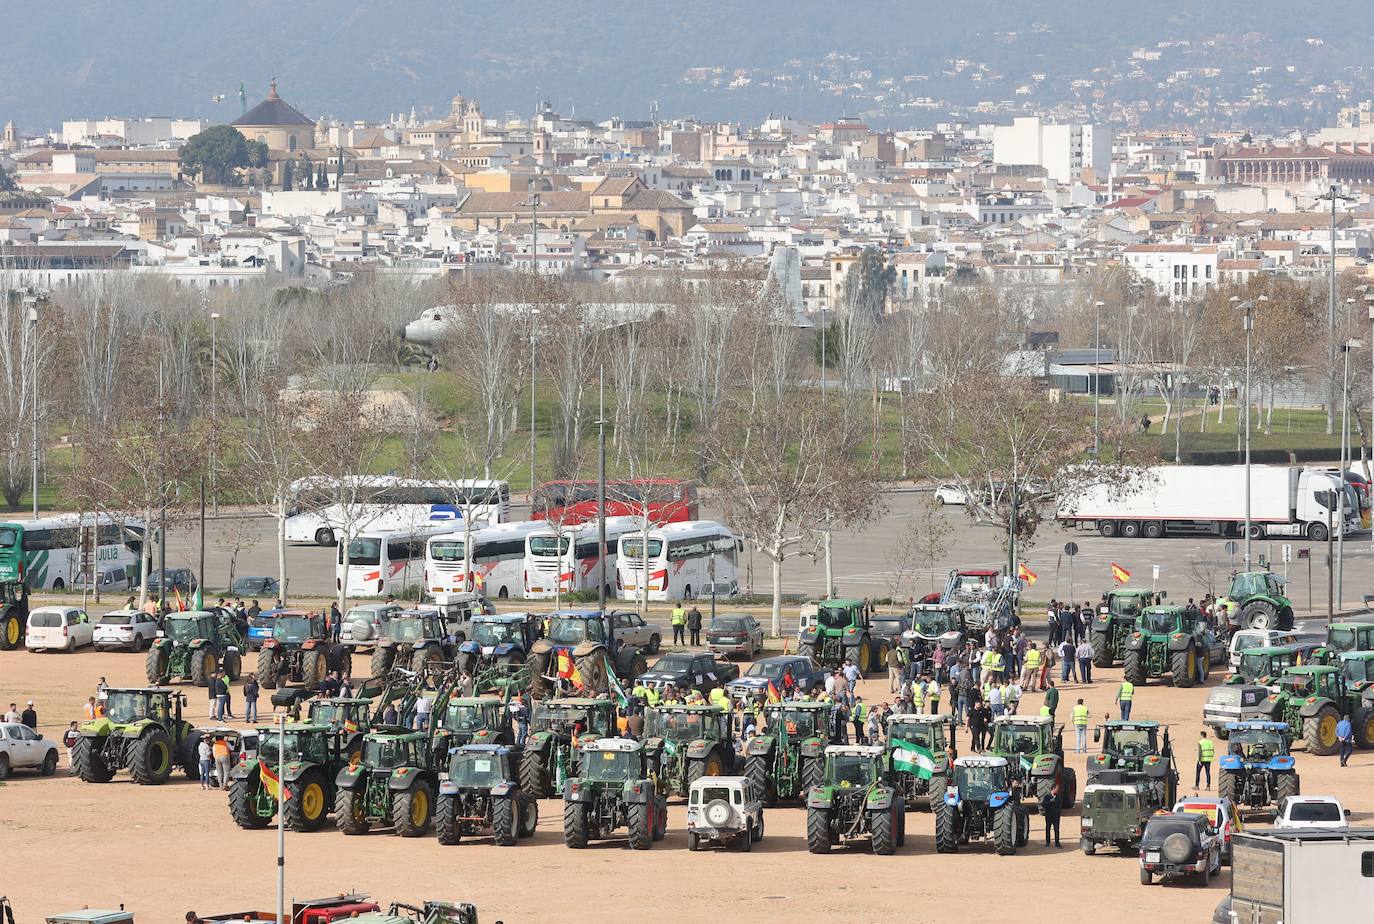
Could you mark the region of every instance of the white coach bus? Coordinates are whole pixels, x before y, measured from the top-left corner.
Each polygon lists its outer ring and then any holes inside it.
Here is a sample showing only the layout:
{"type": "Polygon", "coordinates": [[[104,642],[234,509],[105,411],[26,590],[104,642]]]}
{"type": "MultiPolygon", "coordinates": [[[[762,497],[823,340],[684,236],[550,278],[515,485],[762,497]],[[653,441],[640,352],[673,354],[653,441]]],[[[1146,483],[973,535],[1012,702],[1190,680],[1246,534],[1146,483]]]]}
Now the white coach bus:
{"type": "Polygon", "coordinates": [[[426,544],[431,537],[441,534],[449,528],[448,524],[434,524],[411,529],[367,530],[354,537],[347,545],[348,561],[345,567],[345,547],[341,544],[338,549],[336,568],[336,589],[346,580],[348,597],[381,597],[389,594],[400,597],[407,587],[423,585],[426,557],[426,544]]]}
{"type": "Polygon", "coordinates": [[[530,533],[547,529],[549,524],[540,521],[523,521],[470,530],[450,530],[429,540],[425,558],[424,577],[426,592],[432,595],[469,591],[483,594],[490,598],[508,598],[522,594],[526,538],[530,533]]]}
{"type": "Polygon", "coordinates": [[[350,476],[339,481],[318,478],[304,479],[292,484],[288,490],[289,502],[284,535],[288,542],[333,546],[345,531],[414,529],[433,523],[453,528],[467,518],[483,526],[506,522],[510,516],[510,489],[506,481],[476,480],[451,481],[407,479],[390,476],[350,476]],[[356,497],[353,511],[337,502],[342,497],[356,497]]]}
{"type": "MultiPolygon", "coordinates": [[[[523,568],[523,593],[527,599],[552,599],[561,594],[596,590],[601,560],[598,521],[592,520],[560,528],[546,521],[540,521],[546,528],[528,533],[523,568]]],[[[638,529],[639,519],[634,517],[608,517],[605,522],[606,540],[606,555],[605,570],[608,596],[613,598],[619,538],[638,529]]]]}
{"type": "Polygon", "coordinates": [[[738,555],[744,544],[726,527],[713,521],[692,521],[668,524],[652,529],[648,532],[647,555],[641,530],[621,536],[617,562],[620,599],[637,600],[641,582],[647,582],[647,600],[658,601],[693,599],[710,585],[732,584],[738,577],[738,555]]]}

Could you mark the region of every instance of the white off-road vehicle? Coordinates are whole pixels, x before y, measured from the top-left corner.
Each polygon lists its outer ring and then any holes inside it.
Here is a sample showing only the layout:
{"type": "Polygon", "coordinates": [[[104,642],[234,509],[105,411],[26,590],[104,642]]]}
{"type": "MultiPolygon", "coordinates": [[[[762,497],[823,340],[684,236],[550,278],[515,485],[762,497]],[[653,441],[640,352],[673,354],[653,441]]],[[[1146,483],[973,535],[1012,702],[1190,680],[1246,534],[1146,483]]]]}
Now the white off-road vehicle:
{"type": "Polygon", "coordinates": [[[687,836],[689,850],[697,851],[703,840],[726,846],[734,842],[744,851],[750,851],[753,843],[762,839],[764,832],[763,806],[760,795],[749,778],[741,776],[708,776],[693,781],[689,789],[687,811],[687,836]]]}

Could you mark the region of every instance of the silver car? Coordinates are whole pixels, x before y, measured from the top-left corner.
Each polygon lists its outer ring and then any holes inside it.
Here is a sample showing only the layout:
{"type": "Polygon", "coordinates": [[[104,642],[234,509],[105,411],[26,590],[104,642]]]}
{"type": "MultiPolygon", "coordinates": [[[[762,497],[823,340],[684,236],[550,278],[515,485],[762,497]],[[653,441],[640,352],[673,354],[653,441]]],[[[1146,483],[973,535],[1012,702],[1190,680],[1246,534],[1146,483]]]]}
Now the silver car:
{"type": "Polygon", "coordinates": [[[615,637],[621,645],[632,647],[649,654],[654,654],[660,650],[663,636],[663,628],[657,624],[647,622],[634,611],[611,611],[609,616],[615,637]]]}
{"type": "Polygon", "coordinates": [[[402,608],[394,604],[378,603],[360,605],[349,609],[342,622],[340,629],[340,639],[343,644],[355,647],[375,646],[377,640],[384,634],[385,626],[396,613],[400,612],[402,608]]]}
{"type": "Polygon", "coordinates": [[[749,777],[733,776],[711,776],[692,781],[689,789],[687,811],[688,850],[697,851],[703,840],[713,844],[728,845],[735,842],[743,851],[751,850],[753,843],[761,840],[764,834],[763,806],[760,795],[749,777]]]}
{"type": "Polygon", "coordinates": [[[1271,717],[1265,707],[1265,702],[1270,692],[1267,687],[1255,685],[1227,684],[1213,688],[1203,708],[1203,723],[1214,730],[1218,738],[1225,740],[1229,735],[1226,726],[1229,722],[1266,721],[1271,717]]]}

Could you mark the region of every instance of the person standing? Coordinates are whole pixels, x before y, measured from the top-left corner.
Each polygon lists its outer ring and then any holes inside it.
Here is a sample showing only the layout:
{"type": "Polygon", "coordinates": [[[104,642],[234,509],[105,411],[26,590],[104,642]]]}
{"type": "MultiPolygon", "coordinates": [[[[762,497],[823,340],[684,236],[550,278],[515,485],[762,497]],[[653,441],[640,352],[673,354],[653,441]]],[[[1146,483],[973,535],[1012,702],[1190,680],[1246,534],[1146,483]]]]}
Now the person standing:
{"type": "Polygon", "coordinates": [[[230,766],[230,750],[226,739],[222,737],[217,737],[212,748],[215,767],[216,784],[223,791],[227,792],[229,782],[230,766]]]}
{"type": "Polygon", "coordinates": [[[415,730],[424,732],[428,731],[429,727],[430,716],[432,709],[433,701],[428,695],[420,695],[415,702],[415,709],[414,724],[415,730]]]}
{"type": "Polygon", "coordinates": [[[862,696],[856,696],[851,716],[856,743],[863,746],[869,742],[866,733],[866,723],[871,709],[863,701],[862,696]]]}
{"type": "Polygon", "coordinates": [[[1346,767],[1355,747],[1352,724],[1349,715],[1343,715],[1336,728],[1336,733],[1339,746],[1339,758],[1341,767],[1346,767]]]}
{"type": "Polygon", "coordinates": [[[1059,647],[1059,655],[1061,663],[1061,682],[1068,682],[1072,680],[1077,680],[1076,673],[1076,647],[1071,638],[1065,637],[1059,647]]]}
{"type": "Polygon", "coordinates": [[[1120,718],[1124,721],[1129,720],[1132,706],[1134,691],[1134,685],[1129,681],[1123,680],[1116,695],[1115,700],[1120,705],[1120,718]]]}
{"type": "Polygon", "coordinates": [[[889,680],[889,693],[895,693],[900,691],[902,668],[901,658],[902,646],[898,645],[889,648],[886,658],[889,680]]]}
{"type": "Polygon", "coordinates": [[[245,722],[253,723],[258,721],[257,701],[259,696],[260,688],[255,675],[249,673],[243,687],[243,694],[245,713],[245,722]]]}
{"type": "Polygon", "coordinates": [[[341,633],[342,623],[341,614],[337,604],[331,603],[328,614],[332,641],[335,644],[339,644],[341,639],[341,633]]]}
{"type": "Polygon", "coordinates": [[[87,721],[93,721],[97,715],[97,702],[95,697],[89,697],[87,702],[83,708],[83,715],[87,721]]]}
{"type": "Polygon", "coordinates": [[[1079,698],[1072,712],[1072,720],[1076,734],[1076,742],[1075,753],[1087,753],[1087,728],[1089,717],[1089,711],[1082,698],[1079,698]]]}
{"type": "Polygon", "coordinates": [[[1205,772],[1208,790],[1212,789],[1212,766],[1215,756],[1215,744],[1208,736],[1207,730],[1202,730],[1197,746],[1197,761],[1195,769],[1195,776],[1194,789],[1198,788],[1202,776],[1205,772]]]}
{"type": "Polygon", "coordinates": [[[218,721],[224,721],[227,708],[228,696],[228,688],[221,674],[217,673],[212,676],[211,684],[214,695],[214,718],[218,721]]]}
{"type": "Polygon", "coordinates": [[[986,728],[983,703],[977,703],[970,708],[968,716],[968,725],[971,737],[971,747],[974,752],[983,750],[985,730],[986,728]]]}
{"type": "Polygon", "coordinates": [[[695,647],[701,644],[700,639],[703,616],[695,603],[687,615],[687,624],[690,637],[690,644],[695,647]]]}
{"type": "Polygon", "coordinates": [[[1049,716],[1054,717],[1056,712],[1059,701],[1059,691],[1055,686],[1053,680],[1049,680],[1049,685],[1044,694],[1044,706],[1049,716]]]}
{"type": "Polygon", "coordinates": [[[202,790],[209,790],[210,782],[213,763],[213,752],[211,742],[206,738],[202,737],[199,742],[197,752],[200,781],[202,790]]]}
{"type": "Polygon", "coordinates": [[[671,622],[674,645],[685,644],[686,612],[680,602],[675,606],[671,612],[671,622]]]}
{"type": "Polygon", "coordinates": [[[1004,713],[1003,687],[998,682],[994,682],[989,685],[986,696],[986,701],[993,721],[1004,713]]]}
{"type": "Polygon", "coordinates": [[[72,756],[72,752],[77,741],[80,737],[78,723],[73,720],[63,735],[63,744],[66,749],[69,767],[74,767],[72,756]]]}
{"type": "Polygon", "coordinates": [[[1055,645],[1047,644],[1043,653],[1042,664],[1040,671],[1039,687],[1043,689],[1052,684],[1052,675],[1053,669],[1057,661],[1057,657],[1055,653],[1055,645]]]}
{"type": "Polygon", "coordinates": [[[1087,638],[1083,638],[1076,647],[1076,654],[1080,679],[1084,683],[1092,683],[1092,660],[1094,653],[1091,643],[1087,638]]]}
{"type": "Polygon", "coordinates": [[[508,708],[516,728],[516,743],[518,747],[523,747],[527,739],[529,727],[529,712],[522,699],[517,696],[511,702],[508,708]]]}
{"type": "Polygon", "coordinates": [[[1030,642],[1025,654],[1023,668],[1021,672],[1021,685],[1025,691],[1034,691],[1036,687],[1036,681],[1039,674],[1042,654],[1036,642],[1030,642]]]}
{"type": "Polygon", "coordinates": [[[932,715],[939,715],[942,692],[939,680],[933,677],[927,681],[926,692],[927,712],[932,715]]]}
{"type": "Polygon", "coordinates": [[[21,723],[31,729],[36,731],[38,722],[33,700],[28,700],[20,718],[21,723]]]}
{"type": "Polygon", "coordinates": [[[1060,838],[1061,800],[1060,782],[1056,780],[1045,795],[1040,800],[1040,808],[1045,820],[1045,845],[1049,848],[1051,841],[1051,831],[1053,834],[1053,847],[1061,848],[1060,838]]]}

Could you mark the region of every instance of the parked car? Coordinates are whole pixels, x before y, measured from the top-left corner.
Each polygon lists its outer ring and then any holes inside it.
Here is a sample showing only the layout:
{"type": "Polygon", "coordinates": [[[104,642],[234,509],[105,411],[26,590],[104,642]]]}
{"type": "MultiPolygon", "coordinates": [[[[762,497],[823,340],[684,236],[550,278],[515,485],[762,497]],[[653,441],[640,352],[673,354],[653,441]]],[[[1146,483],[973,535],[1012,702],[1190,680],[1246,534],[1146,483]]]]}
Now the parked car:
{"type": "Polygon", "coordinates": [[[2,723],[0,727],[0,781],[5,780],[13,769],[36,769],[46,776],[53,775],[57,767],[59,757],[57,743],[43,739],[43,735],[20,723],[2,723]]]}
{"type": "Polygon", "coordinates": [[[718,614],[710,623],[706,631],[706,642],[711,653],[728,657],[733,654],[750,659],[763,652],[764,636],[763,628],[751,614],[718,614]]]}
{"type": "Polygon", "coordinates": [[[25,644],[30,651],[60,650],[72,651],[80,647],[93,644],[94,627],[84,610],[62,606],[46,606],[34,609],[29,613],[25,644]]]}
{"type": "Polygon", "coordinates": [[[786,678],[790,676],[793,687],[805,691],[824,687],[825,675],[809,658],[793,655],[782,655],[762,659],[753,663],[744,676],[727,684],[727,693],[734,699],[766,697],[771,682],[780,695],[785,695],[788,686],[786,678]]]}
{"type": "Polygon", "coordinates": [[[177,569],[168,569],[165,574],[161,571],[155,570],[149,573],[147,585],[149,594],[164,594],[171,595],[178,592],[184,595],[192,594],[198,586],[198,582],[194,574],[190,569],[179,568],[177,569]]]}
{"type": "Polygon", "coordinates": [[[356,606],[349,609],[343,618],[340,633],[340,639],[342,643],[353,647],[374,646],[377,640],[385,635],[385,627],[392,617],[403,609],[399,605],[387,603],[373,603],[356,606]]]}
{"type": "Polygon", "coordinates": [[[1141,884],[1150,885],[1156,875],[1162,879],[1180,877],[1195,877],[1199,884],[1205,884],[1208,877],[1219,875],[1221,867],[1221,849],[1220,840],[1202,816],[1188,813],[1159,813],[1148,820],[1139,849],[1140,877],[1141,884]]]}
{"type": "Polygon", "coordinates": [[[1216,686],[1212,689],[1203,708],[1203,723],[1211,728],[1218,738],[1224,740],[1229,736],[1228,725],[1235,722],[1264,721],[1272,715],[1267,700],[1271,692],[1267,686],[1237,684],[1216,686]]]}
{"type": "Polygon", "coordinates": [[[72,590],[77,591],[88,590],[102,592],[126,591],[132,589],[137,582],[137,566],[114,565],[97,569],[95,583],[87,588],[89,572],[83,570],[77,574],[73,581],[72,590]]]}
{"type": "Polygon", "coordinates": [[[1349,812],[1335,796],[1299,795],[1286,797],[1279,803],[1274,824],[1276,828],[1292,829],[1296,828],[1311,829],[1347,830],[1349,826],[1349,812]]]}
{"type": "Polygon", "coordinates": [[[687,809],[687,841],[689,850],[698,851],[702,841],[725,846],[736,843],[742,851],[750,851],[753,843],[761,840],[764,834],[763,803],[750,778],[739,776],[711,776],[695,780],[690,784],[687,809]]]}
{"type": "Polygon", "coordinates": [[[1244,830],[1242,819],[1236,805],[1228,798],[1194,797],[1189,799],[1180,800],[1171,808],[1174,813],[1196,814],[1206,819],[1210,828],[1221,840],[1222,862],[1229,867],[1232,859],[1232,836],[1244,830]]]}
{"type": "Polygon", "coordinates": [[[635,683],[660,688],[674,686],[696,690],[705,695],[717,687],[723,687],[739,676],[738,667],[727,662],[718,662],[712,655],[684,652],[671,652],[662,656],[648,670],[635,678],[635,683]]]}
{"type": "Polygon", "coordinates": [[[1229,643],[1229,669],[1234,672],[1238,669],[1242,652],[1246,649],[1298,645],[1298,636],[1291,631],[1271,629],[1242,629],[1235,632],[1229,643]]]}
{"type": "Polygon", "coordinates": [[[738,580],[733,579],[726,581],[706,581],[702,583],[696,594],[697,599],[709,601],[713,596],[717,599],[729,598],[739,596],[741,592],[738,580]]]}
{"type": "Polygon", "coordinates": [[[279,583],[275,578],[268,576],[250,576],[236,578],[233,582],[228,596],[246,598],[260,598],[274,599],[279,596],[279,583]]]}
{"type": "Polygon", "coordinates": [[[637,613],[630,611],[612,611],[608,613],[610,619],[614,636],[622,646],[628,646],[648,654],[656,654],[660,650],[664,631],[662,626],[647,622],[637,613]]]}
{"type": "Polygon", "coordinates": [[[157,636],[158,626],[154,617],[140,610],[120,610],[104,614],[95,625],[93,631],[93,644],[97,651],[118,648],[126,649],[137,652],[145,650],[157,636]]]}

